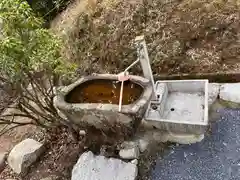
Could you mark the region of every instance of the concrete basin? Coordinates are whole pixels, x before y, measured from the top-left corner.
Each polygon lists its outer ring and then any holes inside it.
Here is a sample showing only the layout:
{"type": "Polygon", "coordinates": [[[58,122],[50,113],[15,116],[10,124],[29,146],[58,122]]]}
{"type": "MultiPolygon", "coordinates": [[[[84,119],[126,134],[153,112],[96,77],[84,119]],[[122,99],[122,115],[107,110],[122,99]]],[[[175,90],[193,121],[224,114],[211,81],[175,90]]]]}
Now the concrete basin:
{"type": "Polygon", "coordinates": [[[54,98],[54,104],[57,109],[67,117],[68,121],[80,126],[83,125],[93,126],[100,129],[108,130],[112,128],[117,128],[123,126],[129,128],[135,128],[139,124],[145,113],[147,109],[149,103],[152,96],[153,89],[149,80],[139,76],[131,76],[129,81],[124,82],[123,97],[123,103],[121,112],[119,112],[118,108],[120,89],[120,84],[122,83],[117,81],[117,75],[107,74],[97,74],[95,75],[89,76],[81,78],[72,84],[61,89],[58,93],[54,98]]]}
{"type": "Polygon", "coordinates": [[[145,120],[143,120],[144,126],[156,129],[165,130],[174,133],[182,133],[199,134],[203,134],[207,128],[208,122],[208,80],[171,80],[167,81],[156,81],[156,88],[157,100],[150,102],[148,109],[145,115],[145,120]]]}

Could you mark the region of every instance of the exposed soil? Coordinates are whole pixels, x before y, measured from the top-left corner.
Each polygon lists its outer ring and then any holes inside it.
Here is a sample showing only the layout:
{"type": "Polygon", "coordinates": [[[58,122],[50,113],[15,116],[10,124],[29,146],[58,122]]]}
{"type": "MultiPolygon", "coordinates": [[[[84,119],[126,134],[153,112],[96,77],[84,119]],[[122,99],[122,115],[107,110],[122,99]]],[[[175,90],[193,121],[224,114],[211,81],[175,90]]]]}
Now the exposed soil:
{"type": "MultiPolygon", "coordinates": [[[[118,104],[119,102],[120,92],[121,86],[121,82],[109,80],[92,80],[81,84],[72,90],[66,97],[66,101],[70,103],[103,103],[118,104]]],[[[123,89],[124,93],[123,92],[122,103],[123,105],[130,104],[135,101],[141,96],[143,89],[141,86],[130,81],[125,81],[123,85],[123,89]]]]}
{"type": "MultiPolygon", "coordinates": [[[[31,125],[26,125],[28,126],[24,126],[13,129],[7,133],[1,136],[0,137],[0,152],[10,152],[11,149],[18,143],[27,138],[32,138],[40,142],[43,142],[44,140],[44,132],[40,129],[36,127],[31,125]]],[[[1,173],[0,174],[0,179],[6,180],[4,179],[6,179],[15,177],[14,173],[11,171],[9,167],[6,167],[4,171],[1,173]]],[[[16,177],[16,180],[21,179],[17,177],[16,177]]]]}
{"type": "MultiPolygon", "coordinates": [[[[70,137],[68,132],[62,130],[58,130],[50,135],[50,134],[43,133],[44,135],[42,141],[46,142],[46,150],[43,155],[38,162],[33,165],[26,176],[19,176],[13,173],[9,167],[5,168],[5,170],[1,173],[0,178],[1,179],[16,178],[14,179],[20,180],[24,179],[25,180],[37,180],[54,175],[58,176],[60,180],[66,180],[70,179],[71,170],[73,166],[76,162],[79,156],[83,151],[83,145],[81,141],[77,142],[70,137]]],[[[29,138],[40,139],[35,136],[31,135],[29,138]]]]}
{"type": "MultiPolygon", "coordinates": [[[[30,134],[36,129],[35,126],[27,126],[23,127],[18,127],[1,136],[0,134],[0,153],[1,152],[7,152],[17,143],[21,141],[24,137],[29,135],[30,134]]],[[[11,88],[7,86],[4,82],[0,81],[0,114],[10,105],[13,103],[17,96],[16,95],[15,91],[11,88]]],[[[0,124],[0,133],[1,135],[6,130],[10,128],[10,126],[6,124],[0,124]]]]}
{"type": "Polygon", "coordinates": [[[84,150],[84,143],[81,141],[75,141],[69,134],[69,132],[62,130],[58,130],[52,134],[51,133],[51,137],[47,137],[49,138],[46,143],[47,143],[47,149],[43,157],[41,157],[40,161],[33,165],[28,174],[28,175],[23,178],[23,179],[28,180],[37,180],[45,177],[49,177],[51,175],[55,175],[59,177],[59,180],[66,180],[70,179],[71,175],[71,172],[74,165],[77,161],[79,156],[81,155],[84,150]]]}
{"type": "Polygon", "coordinates": [[[35,129],[34,133],[25,133],[24,138],[32,138],[37,140],[46,144],[46,150],[39,160],[34,164],[30,168],[27,175],[21,176],[17,175],[7,166],[4,170],[0,175],[0,179],[4,179],[13,178],[16,180],[39,180],[46,177],[53,176],[58,177],[58,180],[70,180],[72,168],[76,163],[80,155],[85,151],[89,150],[98,155],[103,155],[107,157],[118,157],[118,146],[122,140],[118,141],[119,139],[113,136],[109,137],[104,137],[102,133],[99,131],[92,129],[85,138],[82,136],[77,140],[73,138],[67,130],[63,128],[64,129],[57,129],[48,133],[45,132],[45,130],[35,129]]]}
{"type": "Polygon", "coordinates": [[[15,128],[5,134],[1,136],[0,137],[0,152],[9,152],[14,146],[15,145],[20,142],[24,139],[28,137],[35,137],[35,139],[40,140],[42,140],[42,132],[35,126],[29,125],[25,125],[27,126],[23,126],[15,128]]]}

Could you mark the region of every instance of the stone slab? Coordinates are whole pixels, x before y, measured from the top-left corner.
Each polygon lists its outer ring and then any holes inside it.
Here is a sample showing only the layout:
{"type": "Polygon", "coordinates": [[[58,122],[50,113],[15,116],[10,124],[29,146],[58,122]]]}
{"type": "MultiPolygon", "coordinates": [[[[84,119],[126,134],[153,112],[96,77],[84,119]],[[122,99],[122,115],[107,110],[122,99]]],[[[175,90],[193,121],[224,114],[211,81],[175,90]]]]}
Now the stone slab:
{"type": "Polygon", "coordinates": [[[78,160],[77,164],[74,167],[72,171],[72,175],[71,180],[136,180],[137,172],[137,168],[136,164],[124,162],[118,159],[112,158],[107,158],[103,156],[96,156],[91,152],[90,151],[82,154],[78,160]]]}
{"type": "Polygon", "coordinates": [[[227,101],[230,101],[236,103],[240,103],[240,83],[225,83],[227,84],[222,84],[220,88],[220,99],[227,101]]]}

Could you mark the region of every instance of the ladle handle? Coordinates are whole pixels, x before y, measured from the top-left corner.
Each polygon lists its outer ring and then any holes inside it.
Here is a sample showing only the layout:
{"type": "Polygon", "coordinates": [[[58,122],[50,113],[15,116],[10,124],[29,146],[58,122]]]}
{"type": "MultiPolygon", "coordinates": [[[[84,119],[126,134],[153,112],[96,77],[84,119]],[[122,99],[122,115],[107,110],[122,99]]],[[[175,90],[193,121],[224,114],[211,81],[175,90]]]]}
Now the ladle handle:
{"type": "Polygon", "coordinates": [[[119,104],[119,112],[121,112],[122,104],[123,88],[124,81],[121,81],[121,87],[120,91],[119,104]]]}

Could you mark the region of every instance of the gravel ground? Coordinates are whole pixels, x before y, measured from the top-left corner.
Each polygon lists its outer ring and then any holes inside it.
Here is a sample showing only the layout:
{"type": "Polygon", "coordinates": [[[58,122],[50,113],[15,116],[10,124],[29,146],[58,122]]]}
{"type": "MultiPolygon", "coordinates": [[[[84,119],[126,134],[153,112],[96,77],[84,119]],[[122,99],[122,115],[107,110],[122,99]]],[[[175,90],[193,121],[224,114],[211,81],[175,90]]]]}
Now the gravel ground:
{"type": "Polygon", "coordinates": [[[221,118],[212,125],[212,132],[211,136],[207,136],[202,142],[190,145],[181,145],[173,148],[165,154],[163,158],[159,158],[156,163],[152,170],[151,175],[151,180],[200,180],[235,180],[240,179],[240,113],[240,109],[225,109],[219,111],[220,117],[221,118]]]}

